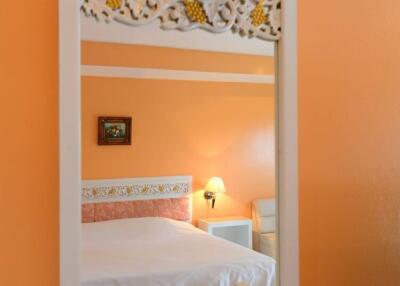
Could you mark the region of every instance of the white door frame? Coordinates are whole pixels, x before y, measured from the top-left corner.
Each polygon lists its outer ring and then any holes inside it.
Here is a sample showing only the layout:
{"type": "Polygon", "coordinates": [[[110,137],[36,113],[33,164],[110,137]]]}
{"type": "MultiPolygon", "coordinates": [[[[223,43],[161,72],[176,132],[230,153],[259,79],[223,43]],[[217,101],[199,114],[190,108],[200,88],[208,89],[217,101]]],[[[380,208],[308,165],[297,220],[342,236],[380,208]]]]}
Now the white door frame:
{"type": "MultiPolygon", "coordinates": [[[[80,0],[59,0],[59,133],[60,212],[60,286],[80,286],[80,255],[81,203],[80,199],[81,173],[81,135],[80,60],[80,0]]],[[[278,55],[279,59],[278,72],[279,79],[278,118],[278,177],[279,249],[280,257],[278,263],[280,275],[280,286],[299,286],[298,210],[297,119],[297,0],[283,0],[282,26],[283,30],[282,38],[279,43],[278,55]]]]}
{"type": "Polygon", "coordinates": [[[80,255],[81,201],[80,197],[81,183],[81,119],[80,60],[80,17],[79,0],[59,0],[59,165],[60,189],[60,286],[80,286],[80,255]]]}
{"type": "Polygon", "coordinates": [[[278,160],[277,177],[278,191],[277,195],[278,199],[278,240],[279,248],[278,269],[280,286],[299,286],[299,242],[298,187],[298,121],[297,112],[298,108],[297,93],[297,0],[282,0],[282,37],[278,44],[278,125],[278,160]]]}

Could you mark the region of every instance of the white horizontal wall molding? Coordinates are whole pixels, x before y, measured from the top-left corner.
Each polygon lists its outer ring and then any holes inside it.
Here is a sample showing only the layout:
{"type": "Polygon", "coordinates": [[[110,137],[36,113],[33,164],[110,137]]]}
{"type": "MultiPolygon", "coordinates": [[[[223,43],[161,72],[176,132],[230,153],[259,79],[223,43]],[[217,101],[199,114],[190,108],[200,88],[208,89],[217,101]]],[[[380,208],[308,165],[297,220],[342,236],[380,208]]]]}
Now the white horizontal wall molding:
{"type": "Polygon", "coordinates": [[[124,67],[107,66],[81,65],[81,75],[85,76],[104,77],[121,78],[154,79],[161,80],[177,80],[196,81],[219,82],[234,82],[247,83],[270,84],[274,84],[275,80],[274,75],[256,74],[227,73],[217,72],[191,71],[144,68],[124,67]]]}

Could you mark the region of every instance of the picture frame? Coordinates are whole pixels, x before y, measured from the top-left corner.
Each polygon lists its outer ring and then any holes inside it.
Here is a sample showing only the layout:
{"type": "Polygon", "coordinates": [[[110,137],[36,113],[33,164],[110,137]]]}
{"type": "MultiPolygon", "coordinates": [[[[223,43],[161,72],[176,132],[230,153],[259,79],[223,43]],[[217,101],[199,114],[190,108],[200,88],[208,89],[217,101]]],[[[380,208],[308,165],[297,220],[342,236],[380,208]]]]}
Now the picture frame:
{"type": "Polygon", "coordinates": [[[131,145],[131,135],[132,117],[106,117],[102,116],[98,118],[98,145],[131,145]]]}

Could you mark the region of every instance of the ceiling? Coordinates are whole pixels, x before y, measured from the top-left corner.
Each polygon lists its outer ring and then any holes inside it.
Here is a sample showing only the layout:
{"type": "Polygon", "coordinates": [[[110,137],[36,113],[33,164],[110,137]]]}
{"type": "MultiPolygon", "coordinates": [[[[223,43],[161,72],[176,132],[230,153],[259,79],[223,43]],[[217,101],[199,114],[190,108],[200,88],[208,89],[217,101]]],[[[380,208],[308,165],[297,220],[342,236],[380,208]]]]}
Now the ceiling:
{"type": "Polygon", "coordinates": [[[147,25],[138,27],[128,26],[117,22],[105,23],[96,21],[93,17],[87,17],[81,13],[81,39],[83,40],[132,44],[136,44],[156,46],[213,51],[235,53],[270,56],[274,56],[275,43],[253,38],[254,39],[243,38],[229,31],[219,34],[215,34],[198,29],[187,32],[176,31],[176,30],[165,31],[159,28],[157,21],[147,25]]]}

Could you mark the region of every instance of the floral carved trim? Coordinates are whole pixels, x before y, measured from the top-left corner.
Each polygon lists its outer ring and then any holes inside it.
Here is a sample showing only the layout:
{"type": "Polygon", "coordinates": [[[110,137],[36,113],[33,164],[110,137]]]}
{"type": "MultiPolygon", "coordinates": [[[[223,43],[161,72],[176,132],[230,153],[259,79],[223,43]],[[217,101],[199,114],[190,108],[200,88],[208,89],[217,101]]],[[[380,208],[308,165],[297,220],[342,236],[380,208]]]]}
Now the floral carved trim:
{"type": "Polygon", "coordinates": [[[132,26],[140,26],[145,25],[156,20],[160,20],[160,28],[167,30],[175,29],[183,31],[188,31],[199,28],[209,32],[218,33],[230,31],[237,33],[242,37],[257,38],[264,40],[273,41],[279,40],[281,33],[281,22],[280,18],[281,8],[281,0],[260,0],[256,1],[250,0],[82,0],[81,8],[85,15],[96,18],[99,21],[111,22],[113,21],[132,26]]]}
{"type": "Polygon", "coordinates": [[[82,202],[93,202],[97,201],[118,200],[129,200],[129,198],[141,197],[148,196],[150,197],[155,195],[184,194],[188,194],[190,191],[190,185],[187,183],[173,183],[151,184],[141,184],[133,184],[109,185],[105,186],[103,185],[87,187],[84,186],[82,189],[82,202]]]}

